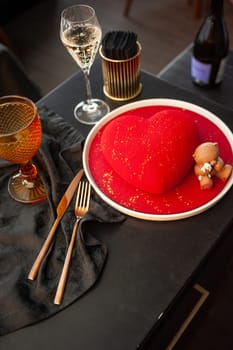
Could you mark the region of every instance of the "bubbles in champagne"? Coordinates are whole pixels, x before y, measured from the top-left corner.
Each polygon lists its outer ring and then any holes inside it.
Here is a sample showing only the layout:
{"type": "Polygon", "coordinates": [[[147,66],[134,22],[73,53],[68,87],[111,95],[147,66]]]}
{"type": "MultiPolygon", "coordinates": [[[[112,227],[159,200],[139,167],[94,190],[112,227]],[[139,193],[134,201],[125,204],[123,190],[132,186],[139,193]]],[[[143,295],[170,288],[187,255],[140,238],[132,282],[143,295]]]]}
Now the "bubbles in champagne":
{"type": "Polygon", "coordinates": [[[67,49],[70,54],[80,67],[81,69],[86,70],[90,69],[91,65],[92,65],[94,60],[100,43],[101,37],[101,31],[98,27],[90,25],[86,25],[82,26],[73,27],[68,29],[63,33],[61,38],[64,45],[67,49]]]}

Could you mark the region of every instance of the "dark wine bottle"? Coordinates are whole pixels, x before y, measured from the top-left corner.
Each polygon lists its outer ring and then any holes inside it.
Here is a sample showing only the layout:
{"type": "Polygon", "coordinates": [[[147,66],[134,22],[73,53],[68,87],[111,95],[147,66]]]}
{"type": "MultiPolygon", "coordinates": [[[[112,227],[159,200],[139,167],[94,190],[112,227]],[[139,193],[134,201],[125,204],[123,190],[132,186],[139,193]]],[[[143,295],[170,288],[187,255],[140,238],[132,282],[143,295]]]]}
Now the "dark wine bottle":
{"type": "Polygon", "coordinates": [[[191,62],[191,74],[193,82],[199,86],[212,87],[219,84],[222,80],[224,72],[229,49],[229,39],[227,27],[223,15],[223,0],[212,0],[211,3],[209,12],[202,24],[194,40],[193,51],[191,62]]]}

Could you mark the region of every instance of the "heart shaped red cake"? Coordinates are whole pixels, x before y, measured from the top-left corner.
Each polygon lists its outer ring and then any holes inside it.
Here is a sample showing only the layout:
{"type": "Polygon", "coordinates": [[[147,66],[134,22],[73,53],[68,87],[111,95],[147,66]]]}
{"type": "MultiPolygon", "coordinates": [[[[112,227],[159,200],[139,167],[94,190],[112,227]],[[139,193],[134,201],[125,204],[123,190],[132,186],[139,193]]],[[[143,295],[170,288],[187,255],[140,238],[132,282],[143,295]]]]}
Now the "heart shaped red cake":
{"type": "Polygon", "coordinates": [[[192,119],[185,112],[185,110],[169,109],[155,113],[152,117],[146,118],[135,115],[122,115],[110,121],[104,128],[101,139],[101,147],[104,157],[114,170],[126,181],[130,184],[145,191],[157,194],[164,193],[173,188],[182,181],[189,171],[193,164],[193,153],[198,143],[199,138],[196,126],[192,119]]]}

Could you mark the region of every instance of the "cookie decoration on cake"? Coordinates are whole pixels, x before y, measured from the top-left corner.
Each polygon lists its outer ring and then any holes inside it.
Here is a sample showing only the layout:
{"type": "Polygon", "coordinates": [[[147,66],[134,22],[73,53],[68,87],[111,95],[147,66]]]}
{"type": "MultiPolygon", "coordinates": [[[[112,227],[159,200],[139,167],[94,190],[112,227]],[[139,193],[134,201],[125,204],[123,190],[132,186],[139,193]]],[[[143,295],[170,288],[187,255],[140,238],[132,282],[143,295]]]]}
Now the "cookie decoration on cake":
{"type": "Polygon", "coordinates": [[[194,164],[193,153],[197,146],[200,142],[197,127],[191,118],[185,114],[185,110],[169,109],[164,109],[147,118],[134,114],[125,114],[111,120],[104,128],[101,138],[101,149],[105,158],[115,172],[131,185],[144,191],[156,194],[166,193],[182,182],[185,177],[192,168],[194,164]]]}
{"type": "Polygon", "coordinates": [[[194,171],[200,183],[200,189],[208,189],[212,188],[213,184],[213,177],[216,176],[225,182],[231,174],[232,170],[232,166],[229,164],[225,164],[221,157],[219,156],[220,152],[218,142],[206,142],[199,145],[195,150],[193,155],[195,162],[194,171]]]}

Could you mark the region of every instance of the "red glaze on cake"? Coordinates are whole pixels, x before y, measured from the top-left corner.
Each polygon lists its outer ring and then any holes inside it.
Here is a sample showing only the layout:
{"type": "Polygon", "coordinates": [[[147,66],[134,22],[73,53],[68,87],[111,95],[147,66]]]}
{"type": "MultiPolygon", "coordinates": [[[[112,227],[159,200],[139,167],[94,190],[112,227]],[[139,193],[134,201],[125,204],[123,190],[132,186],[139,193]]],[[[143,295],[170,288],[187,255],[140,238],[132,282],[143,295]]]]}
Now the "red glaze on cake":
{"type": "Polygon", "coordinates": [[[167,192],[179,184],[189,172],[194,163],[192,155],[200,140],[197,128],[191,118],[187,116],[185,110],[170,109],[166,109],[153,114],[150,118],[145,118],[140,115],[122,115],[112,120],[104,128],[101,138],[101,149],[104,157],[116,173],[131,185],[144,191],[156,194],[161,194],[167,192]]]}

